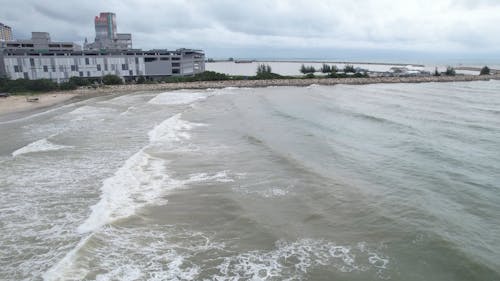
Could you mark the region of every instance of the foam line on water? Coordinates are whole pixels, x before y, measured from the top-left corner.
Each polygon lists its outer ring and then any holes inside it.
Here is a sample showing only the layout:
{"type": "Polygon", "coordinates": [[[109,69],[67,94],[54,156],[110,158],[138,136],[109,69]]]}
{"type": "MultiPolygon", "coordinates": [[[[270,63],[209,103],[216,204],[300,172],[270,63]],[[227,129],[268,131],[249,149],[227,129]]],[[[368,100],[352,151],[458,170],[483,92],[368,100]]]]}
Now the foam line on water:
{"type": "Polygon", "coordinates": [[[50,281],[63,280],[67,279],[66,276],[71,275],[78,275],[78,278],[74,279],[83,279],[85,275],[74,272],[69,272],[74,268],[72,267],[77,257],[77,252],[81,250],[85,244],[89,241],[93,234],[87,236],[78,243],[70,252],[65,255],[65,257],[52,267],[46,272],[42,276],[44,281],[50,281]]]}
{"type": "MultiPolygon", "coordinates": [[[[124,165],[117,170],[111,177],[104,180],[101,188],[102,194],[99,202],[91,207],[91,213],[84,223],[78,227],[78,231],[82,233],[94,231],[107,224],[118,219],[129,217],[135,213],[137,209],[141,208],[148,204],[154,203],[160,200],[164,191],[178,187],[188,182],[170,178],[167,174],[165,160],[154,157],[147,153],[148,149],[160,145],[163,147],[167,147],[173,144],[177,146],[182,145],[183,141],[190,139],[190,134],[187,132],[197,126],[202,126],[203,124],[192,123],[181,119],[181,114],[177,114],[165,120],[161,123],[153,128],[148,134],[150,143],[125,161],[124,165]]],[[[224,175],[219,175],[214,178],[223,179],[224,175]]]]}
{"type": "Polygon", "coordinates": [[[207,93],[201,92],[197,92],[176,91],[168,92],[161,93],[147,102],[150,104],[163,105],[178,105],[189,104],[198,101],[206,99],[208,97],[207,93]]]}
{"type": "MultiPolygon", "coordinates": [[[[91,214],[83,224],[78,227],[78,231],[82,233],[94,231],[106,224],[115,220],[133,215],[137,209],[159,198],[161,194],[163,184],[169,179],[166,173],[165,164],[163,160],[152,157],[142,149],[127,160],[123,166],[117,170],[113,176],[104,181],[101,189],[102,193],[100,201],[95,205],[91,207],[91,214]]],[[[171,184],[176,184],[171,180],[171,184]]]]}
{"type": "Polygon", "coordinates": [[[148,133],[149,139],[151,144],[154,144],[160,142],[162,143],[186,140],[190,139],[190,135],[187,131],[191,130],[195,127],[204,126],[204,124],[193,123],[181,119],[181,114],[177,114],[166,120],[154,127],[155,128],[148,133]]]}
{"type": "Polygon", "coordinates": [[[37,152],[42,152],[59,150],[68,148],[72,148],[72,146],[59,145],[51,142],[46,138],[44,138],[37,141],[31,143],[13,152],[12,153],[13,158],[14,157],[25,154],[37,152]]]}
{"type": "MultiPolygon", "coordinates": [[[[101,189],[101,196],[99,201],[91,207],[90,216],[76,229],[80,234],[91,233],[91,235],[105,231],[104,226],[118,220],[133,216],[137,210],[147,205],[165,202],[163,196],[166,191],[178,188],[188,184],[207,181],[228,182],[234,181],[228,175],[228,170],[214,173],[205,173],[191,174],[187,179],[179,180],[168,177],[165,160],[153,156],[147,152],[152,148],[188,145],[185,140],[191,139],[188,131],[198,126],[204,126],[204,124],[192,123],[181,119],[181,114],[177,114],[165,120],[148,132],[150,143],[133,155],[110,177],[104,180],[101,189]]],[[[57,264],[46,273],[46,280],[64,280],[64,277],[80,274],[75,265],[78,252],[87,242],[89,238],[85,238],[57,264]]],[[[175,263],[170,264],[175,267],[175,263]]]]}
{"type": "Polygon", "coordinates": [[[321,267],[333,268],[341,272],[356,272],[373,271],[379,278],[386,277],[384,272],[389,265],[389,259],[381,254],[369,249],[364,243],[359,243],[354,247],[347,245],[339,245],[329,241],[310,239],[302,239],[292,242],[281,240],[276,242],[275,248],[269,251],[254,251],[244,252],[233,256],[225,257],[216,268],[219,271],[211,278],[217,280],[285,280],[300,280],[304,279],[308,271],[314,268],[321,267]]]}

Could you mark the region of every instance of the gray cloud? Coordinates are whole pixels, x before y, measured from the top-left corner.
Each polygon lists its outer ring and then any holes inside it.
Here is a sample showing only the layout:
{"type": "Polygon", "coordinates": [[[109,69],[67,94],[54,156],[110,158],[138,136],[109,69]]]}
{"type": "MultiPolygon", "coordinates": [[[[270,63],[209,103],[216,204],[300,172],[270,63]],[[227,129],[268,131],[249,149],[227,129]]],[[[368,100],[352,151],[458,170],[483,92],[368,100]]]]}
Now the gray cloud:
{"type": "Polygon", "coordinates": [[[261,0],[247,1],[225,0],[109,0],[105,1],[91,0],[86,1],[26,0],[22,1],[0,0],[0,6],[5,7],[0,10],[0,21],[13,26],[17,38],[29,37],[31,31],[49,31],[53,39],[83,42],[83,37],[94,38],[93,17],[102,11],[116,12],[119,32],[129,32],[133,34],[135,48],[152,48],[198,47],[218,53],[230,53],[231,49],[280,50],[290,49],[306,51],[333,49],[393,50],[419,52],[440,51],[458,53],[494,53],[499,51],[500,35],[500,0],[412,0],[404,1],[382,0],[347,1],[339,0],[261,0]]]}

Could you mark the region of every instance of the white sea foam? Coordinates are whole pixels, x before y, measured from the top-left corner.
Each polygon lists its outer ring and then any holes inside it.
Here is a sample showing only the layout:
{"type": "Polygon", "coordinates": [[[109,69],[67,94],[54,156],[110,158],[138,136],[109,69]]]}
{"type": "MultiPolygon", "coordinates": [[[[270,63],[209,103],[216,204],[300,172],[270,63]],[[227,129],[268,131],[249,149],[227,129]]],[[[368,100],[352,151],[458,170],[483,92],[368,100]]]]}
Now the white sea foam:
{"type": "MultiPolygon", "coordinates": [[[[91,207],[91,214],[87,219],[77,230],[82,233],[96,230],[104,225],[121,218],[125,218],[135,214],[136,210],[150,204],[163,202],[161,198],[165,191],[179,187],[188,182],[200,181],[203,179],[191,179],[191,181],[181,181],[170,178],[167,174],[165,160],[154,157],[147,153],[147,150],[160,144],[164,146],[172,145],[181,146],[183,141],[189,139],[190,136],[187,131],[197,126],[202,126],[202,124],[192,123],[181,119],[181,114],[177,114],[167,119],[160,124],[154,127],[149,133],[150,144],[146,146],[127,160],[122,167],[117,170],[113,176],[105,180],[101,188],[102,192],[100,201],[95,205],[91,207]]],[[[224,175],[220,175],[215,177],[222,180],[224,175]]]]}
{"type": "Polygon", "coordinates": [[[12,156],[15,157],[24,154],[38,152],[42,152],[59,150],[68,148],[72,148],[72,146],[68,146],[55,144],[44,138],[29,144],[13,152],[12,151],[12,156]]]}
{"type": "Polygon", "coordinates": [[[237,280],[241,279],[248,280],[299,280],[303,279],[306,273],[313,268],[318,267],[334,268],[339,271],[344,272],[364,271],[373,270],[380,274],[381,270],[385,269],[389,262],[388,258],[380,258],[381,254],[374,253],[365,246],[361,247],[355,247],[340,245],[328,241],[309,239],[303,239],[293,242],[288,242],[283,240],[277,241],[275,249],[268,251],[251,251],[233,256],[227,257],[216,267],[219,273],[211,278],[215,280],[237,280]]]}
{"type": "Polygon", "coordinates": [[[312,84],[306,87],[308,89],[313,89],[321,87],[321,85],[317,84],[312,84]]]}
{"type": "Polygon", "coordinates": [[[70,121],[81,121],[95,119],[101,120],[104,118],[114,114],[118,111],[117,110],[112,108],[104,107],[99,107],[84,105],[68,113],[68,116],[70,116],[72,120],[70,121]]]}
{"type": "MultiPolygon", "coordinates": [[[[263,181],[259,181],[254,183],[241,185],[233,187],[233,190],[243,194],[260,196],[266,198],[273,198],[286,196],[292,193],[293,195],[293,188],[295,187],[295,183],[290,183],[286,185],[277,186],[276,182],[265,180],[263,181]]],[[[240,176],[237,177],[241,178],[240,176]]]]}
{"type": "Polygon", "coordinates": [[[65,255],[65,257],[52,267],[46,272],[42,276],[44,281],[48,281],[67,280],[66,276],[78,276],[78,278],[72,278],[76,280],[79,279],[83,279],[85,274],[83,272],[76,270],[72,267],[77,257],[77,252],[81,250],[84,245],[88,242],[92,235],[89,235],[80,241],[69,253],[65,255]]]}
{"type": "Polygon", "coordinates": [[[193,123],[181,119],[181,114],[177,114],[161,123],[148,133],[149,138],[151,143],[163,142],[161,143],[185,140],[190,139],[190,134],[186,132],[198,126],[204,126],[204,124],[193,123]]]}
{"type": "Polygon", "coordinates": [[[192,103],[201,100],[206,99],[209,95],[205,92],[198,92],[176,91],[166,92],[162,93],[151,99],[148,103],[152,104],[165,105],[180,105],[192,103]]]}
{"type": "Polygon", "coordinates": [[[225,244],[212,242],[210,237],[200,232],[196,232],[172,226],[158,225],[149,225],[142,227],[124,228],[112,226],[105,227],[93,235],[92,240],[85,248],[87,255],[81,256],[78,261],[78,269],[65,269],[69,274],[58,280],[80,280],[85,279],[85,275],[91,272],[96,273],[95,279],[100,281],[109,280],[199,280],[198,276],[204,264],[195,264],[190,258],[201,253],[206,253],[223,249],[225,244]]]}
{"type": "Polygon", "coordinates": [[[198,182],[214,180],[218,182],[234,182],[234,179],[230,178],[227,173],[229,172],[227,171],[222,171],[211,175],[207,173],[201,173],[191,174],[190,177],[185,183],[198,182]]]}
{"type": "Polygon", "coordinates": [[[82,233],[96,230],[106,224],[115,220],[128,217],[134,214],[137,209],[158,199],[162,193],[167,180],[170,180],[169,186],[177,184],[168,178],[166,172],[164,160],[152,157],[143,150],[140,150],[126,161],[124,165],[116,171],[114,175],[103,182],[101,198],[97,204],[91,207],[91,214],[83,224],[79,226],[78,231],[82,233]]]}

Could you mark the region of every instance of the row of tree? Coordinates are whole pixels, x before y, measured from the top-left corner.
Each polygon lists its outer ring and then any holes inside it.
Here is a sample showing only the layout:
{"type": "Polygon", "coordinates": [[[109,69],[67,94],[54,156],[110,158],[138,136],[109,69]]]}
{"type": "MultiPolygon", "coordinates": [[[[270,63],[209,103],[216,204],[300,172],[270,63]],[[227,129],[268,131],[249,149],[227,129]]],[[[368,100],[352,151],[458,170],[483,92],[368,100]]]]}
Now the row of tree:
{"type": "MultiPolygon", "coordinates": [[[[313,66],[306,66],[302,63],[300,70],[301,74],[313,74],[319,71],[326,74],[331,73],[335,73],[340,72],[337,66],[333,65],[323,64],[321,68],[318,70],[313,66]]],[[[345,65],[343,70],[341,70],[345,73],[356,73],[356,70],[353,65],[345,65]]]]}
{"type": "Polygon", "coordinates": [[[90,79],[78,77],[71,77],[67,82],[59,83],[59,84],[49,79],[38,79],[32,80],[20,78],[20,79],[13,80],[6,77],[0,77],[0,92],[16,93],[29,92],[46,92],[60,90],[74,90],[81,86],[89,86],[95,84],[113,85],[122,84],[123,80],[119,76],[113,75],[106,75],[99,79],[90,79]]]}
{"type": "MultiPolygon", "coordinates": [[[[444,73],[439,72],[437,66],[435,69],[434,76],[441,76],[441,74],[443,74],[447,76],[455,76],[456,74],[456,70],[452,67],[450,66],[449,65],[444,73]]],[[[490,75],[491,71],[489,67],[488,66],[484,66],[480,71],[480,75],[490,75]]]]}

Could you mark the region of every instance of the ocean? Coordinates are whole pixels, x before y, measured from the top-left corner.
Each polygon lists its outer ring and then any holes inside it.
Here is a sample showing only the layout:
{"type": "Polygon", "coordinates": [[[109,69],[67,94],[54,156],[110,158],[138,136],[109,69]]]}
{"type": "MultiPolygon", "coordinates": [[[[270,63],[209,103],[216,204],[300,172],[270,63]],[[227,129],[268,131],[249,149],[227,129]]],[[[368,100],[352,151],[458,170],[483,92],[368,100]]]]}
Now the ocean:
{"type": "Polygon", "coordinates": [[[7,120],[0,119],[0,280],[468,280],[500,280],[500,81],[489,82],[311,86],[305,87],[234,88],[161,92],[142,92],[95,97],[7,120]]]}

